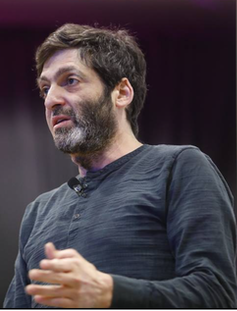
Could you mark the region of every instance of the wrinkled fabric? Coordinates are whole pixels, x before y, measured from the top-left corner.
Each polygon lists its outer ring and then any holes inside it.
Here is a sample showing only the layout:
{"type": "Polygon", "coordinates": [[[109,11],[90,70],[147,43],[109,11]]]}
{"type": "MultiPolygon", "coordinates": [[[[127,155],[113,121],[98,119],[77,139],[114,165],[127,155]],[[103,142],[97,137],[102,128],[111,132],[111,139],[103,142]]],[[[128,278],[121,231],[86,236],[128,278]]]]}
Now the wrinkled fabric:
{"type": "Polygon", "coordinates": [[[58,249],[74,248],[101,271],[112,275],[114,282],[113,300],[111,308],[236,308],[236,298],[235,245],[236,237],[235,220],[233,210],[233,198],[223,177],[209,157],[193,146],[143,145],[143,146],[108,165],[99,171],[89,172],[85,178],[77,177],[85,187],[84,196],[78,196],[66,183],[56,189],[41,195],[26,208],[20,231],[19,250],[15,265],[15,274],[5,299],[4,308],[48,308],[34,302],[32,298],[25,293],[24,287],[31,282],[28,277],[28,270],[40,267],[39,263],[44,257],[44,245],[48,242],[53,242],[58,249]]]}

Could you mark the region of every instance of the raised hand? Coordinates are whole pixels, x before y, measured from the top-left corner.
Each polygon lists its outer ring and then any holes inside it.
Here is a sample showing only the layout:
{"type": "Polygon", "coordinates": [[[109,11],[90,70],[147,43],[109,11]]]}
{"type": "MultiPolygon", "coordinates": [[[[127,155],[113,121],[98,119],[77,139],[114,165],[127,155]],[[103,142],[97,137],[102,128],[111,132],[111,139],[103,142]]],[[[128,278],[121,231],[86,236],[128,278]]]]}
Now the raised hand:
{"type": "Polygon", "coordinates": [[[47,259],[42,260],[40,263],[40,269],[36,269],[29,271],[29,276],[31,280],[46,283],[50,285],[43,285],[31,284],[26,287],[26,293],[33,296],[36,302],[44,305],[63,308],[106,308],[110,307],[112,299],[113,283],[112,277],[108,274],[103,273],[97,270],[94,265],[93,265],[83,258],[78,252],[73,249],[60,250],[56,250],[52,243],[47,243],[45,246],[45,252],[47,259]]]}

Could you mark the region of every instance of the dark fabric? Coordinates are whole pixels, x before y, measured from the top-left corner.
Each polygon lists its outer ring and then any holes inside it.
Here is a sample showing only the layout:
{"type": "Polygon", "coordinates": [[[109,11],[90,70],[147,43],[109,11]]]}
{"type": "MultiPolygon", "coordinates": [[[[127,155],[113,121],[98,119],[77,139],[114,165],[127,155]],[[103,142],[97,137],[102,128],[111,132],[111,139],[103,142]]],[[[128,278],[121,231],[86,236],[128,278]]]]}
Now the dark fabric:
{"type": "Polygon", "coordinates": [[[235,243],[236,237],[232,195],[225,181],[212,161],[195,146],[169,146],[165,145],[153,146],[145,145],[110,164],[100,171],[90,172],[80,181],[87,185],[84,196],[79,196],[65,184],[54,190],[41,195],[27,207],[21,227],[19,252],[16,262],[16,272],[6,297],[4,306],[10,308],[48,307],[36,304],[24,293],[24,288],[30,281],[27,277],[28,270],[39,267],[39,261],[44,258],[44,244],[50,241],[59,249],[74,248],[83,256],[100,270],[113,276],[114,288],[112,308],[231,308],[236,307],[235,243]]]}
{"type": "Polygon", "coordinates": [[[213,159],[230,185],[232,192],[236,195],[236,40],[236,1],[230,0],[189,1],[179,0],[179,4],[175,5],[169,1],[112,1],[113,10],[108,11],[108,6],[111,1],[103,0],[97,2],[100,8],[91,6],[91,1],[74,1],[72,6],[66,1],[60,1],[58,6],[50,4],[45,12],[49,16],[50,24],[45,23],[45,15],[38,12],[36,5],[45,8],[40,1],[27,1],[29,6],[22,5],[21,1],[0,1],[1,16],[14,23],[15,18],[20,22],[0,28],[1,39],[0,78],[1,90],[0,94],[1,110],[0,119],[1,129],[0,133],[1,149],[1,174],[2,178],[0,190],[1,204],[0,214],[1,224],[0,228],[1,260],[0,304],[1,306],[14,271],[13,267],[17,252],[19,229],[25,206],[40,194],[58,186],[71,177],[77,174],[77,167],[62,153],[57,150],[45,122],[43,101],[39,98],[35,82],[36,78],[34,56],[37,47],[54,30],[65,22],[82,23],[82,17],[85,24],[94,24],[95,18],[99,25],[108,26],[112,23],[128,29],[131,33],[135,33],[147,59],[147,70],[148,94],[144,108],[139,118],[139,140],[151,144],[189,144],[196,145],[213,159]],[[5,9],[6,5],[12,8],[10,12],[5,9]],[[101,10],[101,1],[105,8],[101,10]],[[69,17],[65,17],[66,10],[69,17]],[[61,18],[57,15],[62,12],[61,18]]]}

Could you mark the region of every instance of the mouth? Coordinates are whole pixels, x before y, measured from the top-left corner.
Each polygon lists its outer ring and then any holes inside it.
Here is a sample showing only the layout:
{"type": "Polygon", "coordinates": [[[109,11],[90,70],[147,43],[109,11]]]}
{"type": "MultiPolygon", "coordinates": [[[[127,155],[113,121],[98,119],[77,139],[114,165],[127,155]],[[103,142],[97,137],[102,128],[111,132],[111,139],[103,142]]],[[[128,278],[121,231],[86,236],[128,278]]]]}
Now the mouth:
{"type": "Polygon", "coordinates": [[[56,129],[60,127],[64,127],[70,125],[68,124],[72,123],[72,121],[70,117],[71,116],[62,115],[58,115],[60,116],[54,116],[52,119],[52,124],[54,129],[56,129]]]}

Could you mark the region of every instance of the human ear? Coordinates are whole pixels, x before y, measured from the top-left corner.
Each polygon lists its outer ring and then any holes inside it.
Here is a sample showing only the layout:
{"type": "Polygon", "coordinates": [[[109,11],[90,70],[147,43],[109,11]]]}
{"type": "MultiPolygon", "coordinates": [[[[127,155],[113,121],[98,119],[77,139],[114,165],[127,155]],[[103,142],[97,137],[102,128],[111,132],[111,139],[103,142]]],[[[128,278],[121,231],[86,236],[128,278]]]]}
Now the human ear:
{"type": "Polygon", "coordinates": [[[125,108],[132,102],[134,95],[134,91],[132,86],[127,78],[122,78],[121,80],[116,87],[116,98],[115,103],[117,108],[125,108]]]}

